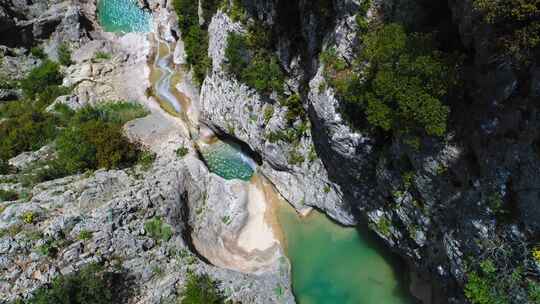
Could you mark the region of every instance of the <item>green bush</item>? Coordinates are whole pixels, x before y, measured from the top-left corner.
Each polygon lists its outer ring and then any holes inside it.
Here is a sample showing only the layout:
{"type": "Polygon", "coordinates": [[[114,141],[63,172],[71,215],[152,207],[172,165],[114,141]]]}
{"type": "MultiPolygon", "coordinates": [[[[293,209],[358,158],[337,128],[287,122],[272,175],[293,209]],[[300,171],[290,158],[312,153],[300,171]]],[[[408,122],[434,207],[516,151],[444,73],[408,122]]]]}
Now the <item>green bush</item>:
{"type": "Polygon", "coordinates": [[[261,27],[250,27],[251,32],[246,36],[232,32],[228,37],[227,45],[225,52],[226,61],[224,65],[225,70],[234,75],[237,79],[246,84],[260,93],[269,95],[274,91],[282,93],[285,80],[285,76],[281,68],[275,55],[268,53],[266,46],[268,43],[267,32],[261,27]]]}
{"type": "Polygon", "coordinates": [[[110,103],[97,108],[86,107],[76,112],[71,119],[66,127],[57,138],[56,145],[58,153],[58,164],[69,174],[102,168],[110,169],[126,167],[132,165],[139,160],[140,152],[138,148],[127,140],[122,131],[123,124],[128,121],[142,116],[147,113],[142,106],[128,103],[110,103]]]}
{"type": "Polygon", "coordinates": [[[31,98],[42,92],[50,86],[56,85],[60,85],[63,77],[59,70],[59,65],[54,62],[49,60],[45,60],[41,65],[31,70],[29,74],[26,78],[21,81],[21,87],[23,91],[26,96],[31,98]]]}
{"type": "Polygon", "coordinates": [[[493,261],[488,259],[481,262],[480,265],[480,271],[472,271],[467,276],[467,283],[465,286],[465,296],[470,300],[472,304],[491,304],[495,303],[500,304],[505,304],[509,303],[508,294],[506,291],[505,280],[502,280],[496,276],[498,271],[493,261]]]}
{"type": "Polygon", "coordinates": [[[217,288],[216,283],[206,275],[201,275],[189,274],[187,282],[183,292],[182,297],[179,303],[182,304],[199,304],[203,303],[208,304],[221,304],[226,302],[223,296],[222,296],[217,288]]]}
{"type": "Polygon", "coordinates": [[[0,159],[7,160],[25,151],[35,151],[51,141],[57,133],[55,125],[55,119],[53,115],[39,111],[30,105],[26,112],[1,124],[0,125],[0,159]]]}
{"type": "Polygon", "coordinates": [[[296,94],[291,96],[286,99],[282,100],[281,105],[287,107],[286,119],[289,124],[292,124],[299,119],[304,121],[305,117],[305,112],[302,103],[300,95],[296,94]]]}
{"type": "Polygon", "coordinates": [[[156,154],[150,151],[143,151],[139,154],[139,158],[137,162],[142,168],[143,170],[147,170],[151,168],[156,158],[156,154]]]}
{"type": "Polygon", "coordinates": [[[111,54],[106,52],[100,51],[99,51],[95,53],[94,59],[97,60],[108,60],[112,58],[111,54]]]}
{"type": "Polygon", "coordinates": [[[344,103],[343,109],[345,115],[355,126],[364,119],[372,126],[382,130],[400,133],[425,133],[432,136],[442,136],[446,133],[449,107],[442,103],[452,86],[457,83],[454,71],[457,62],[454,58],[442,54],[434,49],[432,35],[422,34],[407,34],[401,25],[389,23],[364,35],[362,55],[356,65],[363,61],[370,62],[364,77],[360,77],[355,71],[356,66],[348,67],[329,53],[322,58],[327,64],[325,74],[336,90],[338,96],[344,103]]]}
{"type": "Polygon", "coordinates": [[[10,167],[8,163],[4,160],[0,158],[0,175],[10,174],[10,167]]]}
{"type": "Polygon", "coordinates": [[[58,51],[58,55],[59,63],[65,66],[68,66],[72,64],[73,63],[72,60],[71,55],[72,55],[71,51],[69,47],[66,43],[63,43],[59,46],[58,51]]]}
{"type": "Polygon", "coordinates": [[[540,21],[538,17],[540,14],[540,3],[536,0],[523,0],[519,1],[509,0],[473,0],[473,7],[483,15],[485,21],[492,26],[497,38],[496,45],[504,54],[514,57],[520,64],[529,64],[533,60],[538,53],[540,45],[540,21]]]}
{"type": "Polygon", "coordinates": [[[58,138],[56,146],[58,153],[58,158],[60,162],[69,173],[78,173],[91,169],[105,168],[108,169],[124,167],[131,165],[137,161],[139,153],[135,145],[129,142],[123,135],[121,125],[99,120],[92,120],[78,124],[73,125],[65,129],[58,138]]]}
{"type": "Polygon", "coordinates": [[[37,58],[42,59],[46,59],[47,57],[47,56],[44,51],[43,48],[36,46],[34,47],[32,47],[30,51],[31,55],[37,58]]]}
{"type": "Polygon", "coordinates": [[[73,274],[57,277],[49,286],[40,288],[36,291],[31,299],[21,302],[27,304],[49,304],[53,303],[58,304],[107,304],[118,303],[116,297],[114,287],[115,283],[115,275],[105,271],[103,267],[97,264],[90,264],[79,271],[73,274]]]}
{"type": "Polygon", "coordinates": [[[18,193],[14,191],[8,190],[4,190],[0,189],[0,202],[9,201],[14,201],[18,199],[19,197],[18,193]]]}
{"type": "Polygon", "coordinates": [[[189,152],[189,149],[185,147],[181,147],[176,150],[176,152],[177,156],[183,158],[181,157],[185,157],[189,152]]]}
{"type": "MultiPolygon", "coordinates": [[[[201,84],[205,77],[207,71],[211,66],[211,59],[207,56],[208,46],[208,37],[207,26],[209,22],[209,18],[205,20],[205,24],[199,26],[198,9],[198,2],[190,0],[173,0],[173,6],[177,14],[181,31],[183,36],[183,40],[185,44],[186,58],[187,63],[193,68],[194,76],[196,81],[201,84]]],[[[216,0],[208,0],[207,4],[203,6],[205,16],[211,16],[216,11],[209,11],[209,9],[217,9],[217,3],[209,3],[216,0]]]]}
{"type": "Polygon", "coordinates": [[[89,240],[93,237],[93,233],[91,231],[85,230],[81,230],[77,238],[84,241],[89,240]]]}
{"type": "Polygon", "coordinates": [[[165,241],[169,241],[173,234],[171,226],[167,224],[163,223],[163,222],[159,217],[155,217],[144,224],[144,228],[150,237],[157,241],[163,240],[165,241]]]}

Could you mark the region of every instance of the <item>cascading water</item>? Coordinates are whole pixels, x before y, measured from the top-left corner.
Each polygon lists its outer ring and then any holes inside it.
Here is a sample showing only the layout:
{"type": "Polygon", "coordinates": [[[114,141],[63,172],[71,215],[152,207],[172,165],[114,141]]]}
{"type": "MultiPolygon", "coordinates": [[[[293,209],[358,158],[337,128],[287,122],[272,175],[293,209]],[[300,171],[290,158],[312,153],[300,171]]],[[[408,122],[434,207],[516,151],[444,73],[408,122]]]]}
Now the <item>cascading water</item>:
{"type": "Polygon", "coordinates": [[[163,56],[160,55],[160,50],[157,51],[155,61],[154,67],[159,71],[161,75],[154,85],[156,96],[164,102],[171,106],[174,111],[179,115],[183,109],[181,105],[177,98],[172,92],[172,79],[175,74],[175,70],[170,67],[172,60],[172,53],[168,44],[160,42],[157,43],[163,45],[166,49],[166,54],[163,56]]]}
{"type": "MultiPolygon", "coordinates": [[[[405,287],[400,284],[396,270],[382,251],[374,246],[374,242],[368,240],[354,228],[344,228],[331,221],[322,214],[316,213],[301,219],[289,205],[279,206],[279,220],[285,236],[287,254],[292,263],[293,288],[299,304],[406,304],[413,303],[405,287]]],[[[171,49],[167,43],[156,40],[157,52],[153,66],[152,80],[156,96],[162,106],[170,113],[174,111],[188,126],[206,163],[211,171],[227,179],[251,180],[256,170],[256,163],[244,153],[239,146],[220,140],[209,130],[202,127],[201,132],[186,119],[188,107],[177,95],[173,88],[176,71],[172,68],[171,49]]],[[[150,30],[150,14],[139,8],[134,0],[99,0],[100,22],[107,31],[129,32],[150,30]]]]}

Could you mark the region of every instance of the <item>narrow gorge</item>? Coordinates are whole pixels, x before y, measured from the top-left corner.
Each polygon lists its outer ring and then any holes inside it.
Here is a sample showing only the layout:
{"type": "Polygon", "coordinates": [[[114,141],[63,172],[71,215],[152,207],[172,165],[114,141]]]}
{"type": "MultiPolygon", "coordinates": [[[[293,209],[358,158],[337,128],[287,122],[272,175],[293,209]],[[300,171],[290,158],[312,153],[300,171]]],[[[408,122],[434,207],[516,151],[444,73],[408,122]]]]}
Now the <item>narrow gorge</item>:
{"type": "Polygon", "coordinates": [[[527,2],[464,0],[439,1],[409,0],[292,0],[65,0],[20,2],[9,0],[0,3],[0,303],[194,303],[405,304],[540,304],[540,143],[538,48],[534,41],[540,10],[538,2],[527,2]]]}

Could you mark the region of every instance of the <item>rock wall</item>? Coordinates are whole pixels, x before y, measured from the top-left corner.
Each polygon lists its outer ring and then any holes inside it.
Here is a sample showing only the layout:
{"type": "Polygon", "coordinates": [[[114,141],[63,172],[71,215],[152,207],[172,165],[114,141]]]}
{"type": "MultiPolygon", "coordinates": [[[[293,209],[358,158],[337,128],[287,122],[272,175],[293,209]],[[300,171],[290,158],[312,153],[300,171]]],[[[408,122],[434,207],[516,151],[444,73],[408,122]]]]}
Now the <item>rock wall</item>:
{"type": "MultiPolygon", "coordinates": [[[[538,150],[538,109],[534,102],[538,95],[538,73],[536,69],[520,74],[507,62],[493,64],[492,31],[475,12],[471,0],[452,0],[447,4],[464,51],[473,55],[464,67],[465,83],[463,97],[451,101],[450,133],[442,140],[424,137],[420,151],[411,149],[397,138],[383,146],[380,140],[350,128],[338,111],[339,102],[324,79],[317,54],[321,49],[335,46],[341,57],[349,61],[353,59],[357,38],[355,18],[360,2],[335,0],[333,4],[333,23],[323,25],[304,0],[290,2],[299,17],[296,37],[301,37],[306,44],[304,55],[294,52],[290,36],[281,35],[274,51],[295,85],[287,87],[294,92],[307,85],[307,93],[301,92],[304,107],[309,115],[311,129],[301,142],[299,152],[307,156],[313,143],[318,158],[299,166],[288,164],[286,156],[293,147],[285,142],[272,143],[264,136],[270,131],[284,128],[284,109],[272,98],[263,98],[221,70],[227,33],[246,31],[241,24],[233,23],[221,11],[215,16],[210,27],[210,55],[214,60],[213,69],[201,88],[201,115],[211,127],[248,143],[263,159],[262,172],[272,181],[283,196],[301,212],[303,205],[317,207],[344,224],[360,223],[369,225],[391,249],[405,259],[421,279],[431,283],[430,291],[422,297],[425,303],[465,303],[463,288],[467,280],[467,260],[472,257],[477,261],[489,258],[500,248],[512,251],[509,264],[523,264],[537,276],[540,269],[528,258],[524,263],[521,258],[531,254],[526,250],[537,240],[540,209],[537,204],[540,169],[540,154],[538,150]],[[275,108],[273,117],[266,123],[261,116],[269,105],[275,108]],[[498,200],[507,215],[503,220],[493,205],[494,198],[498,200]],[[410,179],[404,184],[404,174],[411,174],[410,179]]],[[[367,16],[413,24],[426,22],[432,12],[409,1],[376,1],[367,16]]],[[[283,7],[280,1],[246,1],[242,2],[250,14],[262,21],[273,30],[279,31],[278,19],[283,7]]],[[[521,303],[523,298],[516,296],[512,303],[521,303]]],[[[442,0],[440,10],[446,9],[442,0]]]]}

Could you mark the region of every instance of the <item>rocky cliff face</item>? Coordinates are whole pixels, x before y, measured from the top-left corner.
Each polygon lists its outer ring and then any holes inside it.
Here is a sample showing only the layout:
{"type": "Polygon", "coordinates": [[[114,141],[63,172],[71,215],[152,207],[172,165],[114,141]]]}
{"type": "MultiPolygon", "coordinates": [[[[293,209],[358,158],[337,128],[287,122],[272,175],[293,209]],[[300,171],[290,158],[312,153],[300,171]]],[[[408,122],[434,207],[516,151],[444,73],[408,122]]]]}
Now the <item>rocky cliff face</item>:
{"type": "MultiPolygon", "coordinates": [[[[303,130],[293,142],[271,139],[271,134],[287,128],[286,109],[274,93],[264,97],[223,70],[228,34],[248,32],[246,25],[232,20],[223,10],[216,13],[209,24],[209,56],[214,62],[199,92],[189,91],[202,121],[222,136],[229,136],[246,143],[261,160],[260,171],[297,210],[304,213],[314,206],[344,225],[368,224],[393,251],[401,256],[429,287],[415,290],[424,303],[467,303],[463,290],[474,262],[488,259],[506,265],[501,274],[521,266],[527,278],[539,278],[540,266],[530,256],[540,233],[540,123],[537,100],[540,95],[540,71],[535,66],[523,72],[506,61],[491,61],[496,55],[490,44],[494,34],[473,9],[472,0],[448,0],[429,5],[424,1],[375,1],[367,15],[375,20],[398,21],[417,29],[428,24],[433,7],[446,13],[451,34],[459,38],[459,49],[469,57],[463,67],[465,79],[462,97],[451,101],[450,132],[442,139],[422,138],[421,150],[412,149],[399,138],[385,140],[351,127],[340,112],[340,100],[325,79],[318,53],[333,46],[344,61],[353,62],[360,39],[356,20],[361,0],[308,1],[248,0],[241,1],[249,17],[258,19],[278,37],[271,52],[276,54],[288,78],[284,89],[288,95],[299,95],[307,118],[305,125],[294,126],[303,130]]],[[[274,286],[290,286],[290,278],[276,269],[260,275],[242,274],[209,265],[188,252],[193,246],[184,235],[192,228],[202,245],[220,242],[235,233],[245,216],[242,197],[222,201],[219,196],[240,185],[226,183],[210,174],[193,153],[185,161],[175,158],[174,148],[187,144],[178,135],[185,131],[156,108],[150,117],[126,127],[132,139],[153,147],[160,156],[151,170],[98,171],[90,176],[75,176],[35,186],[30,201],[2,203],[0,229],[22,227],[21,215],[29,210],[41,217],[37,229],[52,241],[65,237],[71,242],[53,259],[32,252],[44,242],[22,233],[0,238],[0,268],[7,281],[0,281],[0,292],[9,298],[28,293],[60,273],[67,273],[92,260],[121,263],[142,289],[132,302],[157,303],[182,287],[188,271],[205,272],[222,281],[221,289],[230,291],[230,298],[248,303],[295,302],[289,288],[281,295],[275,295],[274,286]],[[159,215],[174,229],[173,238],[161,244],[147,235],[143,223],[159,215]],[[202,208],[207,198],[216,205],[231,204],[237,221],[226,226],[216,208],[200,216],[192,211],[202,208]],[[76,239],[82,229],[96,232],[90,240],[76,239]],[[208,198],[204,189],[215,191],[208,198]],[[156,268],[166,269],[161,277],[156,268]]],[[[147,100],[149,58],[154,55],[146,36],[133,34],[120,37],[102,33],[95,21],[95,1],[34,1],[30,4],[7,0],[0,3],[0,40],[3,71],[16,80],[40,61],[24,50],[39,42],[53,59],[61,42],[67,42],[74,47],[74,65],[65,70],[65,84],[75,86],[73,93],[56,101],[74,108],[111,99],[147,100]],[[111,52],[112,58],[102,61],[92,60],[98,51],[111,52]]],[[[184,45],[169,1],[141,1],[154,12],[156,32],[162,40],[176,44],[174,63],[185,63],[184,45]]],[[[49,148],[11,160],[17,168],[50,156],[49,148]]],[[[526,286],[518,286],[512,293],[509,303],[526,303],[526,286]]],[[[0,189],[22,189],[23,185],[9,181],[14,176],[0,176],[0,189]]],[[[218,258],[223,251],[211,252],[218,258]]]]}
{"type": "MultiPolygon", "coordinates": [[[[309,115],[310,129],[296,148],[285,142],[271,143],[263,134],[285,127],[283,117],[285,109],[275,99],[262,97],[225,74],[221,68],[227,33],[247,30],[239,23],[235,23],[222,13],[215,15],[210,28],[210,55],[214,59],[213,69],[201,88],[201,113],[207,123],[222,132],[236,137],[249,144],[263,159],[263,171],[287,200],[301,211],[304,205],[320,208],[343,224],[364,223],[373,228],[392,250],[409,262],[412,270],[420,273],[422,278],[432,283],[433,293],[422,296],[426,303],[464,303],[463,289],[471,266],[470,260],[498,259],[499,255],[506,254],[505,263],[524,267],[536,277],[540,266],[531,259],[531,253],[538,236],[538,189],[540,174],[538,146],[537,87],[537,69],[519,72],[507,62],[491,63],[496,55],[490,42],[495,35],[473,8],[471,0],[440,2],[438,8],[450,22],[450,34],[459,38],[460,47],[469,56],[464,68],[465,84],[463,98],[451,102],[451,130],[443,141],[424,137],[421,150],[415,151],[396,138],[389,143],[352,129],[339,113],[339,101],[323,77],[323,67],[317,57],[321,49],[335,47],[341,57],[348,61],[353,59],[358,37],[355,19],[361,1],[331,1],[332,15],[329,22],[314,11],[310,3],[303,1],[242,1],[249,14],[280,34],[274,50],[291,77],[287,90],[301,94],[303,106],[309,115]],[[292,148],[307,156],[311,143],[317,156],[314,160],[292,165],[284,157],[292,148]],[[274,115],[267,122],[261,117],[265,107],[275,107],[274,115]],[[283,14],[296,20],[286,20],[293,30],[283,31],[283,14]],[[298,48],[294,40],[302,40],[302,47],[298,48]],[[404,184],[405,173],[411,174],[409,180],[404,184]]],[[[415,24],[429,23],[430,8],[419,1],[381,1],[375,3],[368,16],[415,24]]],[[[509,299],[513,304],[526,302],[521,290],[509,299]]]]}

